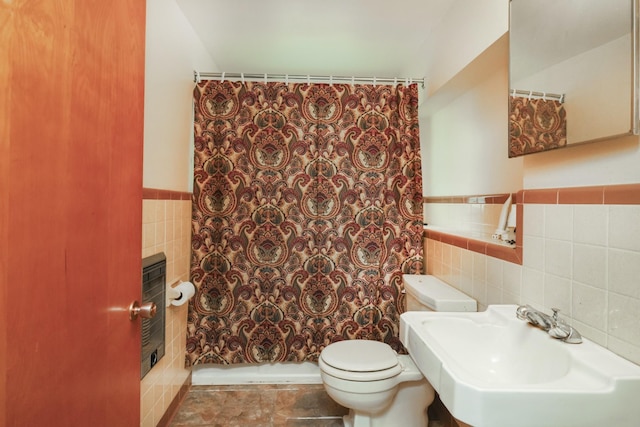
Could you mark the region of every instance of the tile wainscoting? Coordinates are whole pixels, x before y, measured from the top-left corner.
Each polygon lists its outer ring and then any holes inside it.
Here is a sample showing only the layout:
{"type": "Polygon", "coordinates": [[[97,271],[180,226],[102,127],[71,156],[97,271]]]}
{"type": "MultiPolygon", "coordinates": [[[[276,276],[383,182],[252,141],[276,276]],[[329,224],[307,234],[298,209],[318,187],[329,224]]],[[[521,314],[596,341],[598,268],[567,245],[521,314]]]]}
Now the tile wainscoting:
{"type": "Polygon", "coordinates": [[[425,228],[424,233],[425,241],[432,240],[518,264],[522,264],[522,234],[523,228],[522,219],[523,215],[521,199],[521,194],[500,194],[494,195],[459,196],[449,197],[427,197],[423,198],[425,223],[436,224],[437,228],[425,228]],[[509,196],[512,196],[512,203],[516,210],[517,225],[516,230],[516,247],[509,246],[498,240],[492,240],[491,235],[495,232],[503,206],[509,196]],[[448,233],[447,230],[456,230],[448,233]]]}
{"type": "Polygon", "coordinates": [[[522,265],[495,256],[473,245],[425,236],[425,255],[427,272],[441,278],[477,300],[481,311],[491,304],[529,304],[548,313],[553,306],[560,309],[561,316],[573,324],[584,336],[635,363],[640,364],[640,253],[640,184],[533,190],[521,190],[517,195],[520,221],[518,242],[522,242],[522,265]]]}
{"type": "MultiPolygon", "coordinates": [[[[144,188],[143,194],[142,258],[160,252],[165,252],[167,264],[166,284],[172,285],[189,279],[190,246],[191,232],[191,194],[179,192],[144,188]]],[[[141,381],[141,427],[166,426],[190,386],[191,371],[185,368],[186,328],[188,305],[178,307],[172,306],[166,309],[165,340],[165,355],[141,381]]]]}

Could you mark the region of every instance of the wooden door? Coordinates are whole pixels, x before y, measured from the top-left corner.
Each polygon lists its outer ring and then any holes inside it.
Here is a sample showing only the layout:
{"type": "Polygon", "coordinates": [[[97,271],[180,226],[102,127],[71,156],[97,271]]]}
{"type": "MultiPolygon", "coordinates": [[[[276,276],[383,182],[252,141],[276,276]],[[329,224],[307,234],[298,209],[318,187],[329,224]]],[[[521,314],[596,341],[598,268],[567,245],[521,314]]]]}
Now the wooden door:
{"type": "Polygon", "coordinates": [[[137,426],[140,422],[139,335],[140,321],[130,322],[127,309],[130,302],[140,297],[145,0],[117,0],[106,2],[82,0],[0,0],[0,372],[0,426],[137,426]]]}

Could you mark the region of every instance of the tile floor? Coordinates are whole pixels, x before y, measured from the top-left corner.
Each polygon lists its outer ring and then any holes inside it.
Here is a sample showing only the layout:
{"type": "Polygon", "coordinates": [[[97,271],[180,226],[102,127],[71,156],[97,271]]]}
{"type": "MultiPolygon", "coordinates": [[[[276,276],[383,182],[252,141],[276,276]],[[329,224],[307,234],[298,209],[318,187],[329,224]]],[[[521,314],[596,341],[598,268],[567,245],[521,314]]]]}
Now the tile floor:
{"type": "Polygon", "coordinates": [[[321,384],[249,384],[251,385],[201,386],[192,386],[169,424],[170,427],[313,427],[343,427],[342,416],[349,411],[336,403],[326,394],[321,384]]]}

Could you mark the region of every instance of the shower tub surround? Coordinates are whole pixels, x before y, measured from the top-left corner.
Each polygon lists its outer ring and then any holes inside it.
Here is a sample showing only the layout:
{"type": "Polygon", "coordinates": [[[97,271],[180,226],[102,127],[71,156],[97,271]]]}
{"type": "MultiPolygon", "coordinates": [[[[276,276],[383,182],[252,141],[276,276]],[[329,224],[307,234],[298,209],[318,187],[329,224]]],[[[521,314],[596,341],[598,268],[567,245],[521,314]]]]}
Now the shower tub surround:
{"type": "Polygon", "coordinates": [[[319,367],[315,362],[284,362],[280,363],[246,364],[221,365],[217,364],[202,364],[192,367],[192,385],[199,385],[277,384],[322,384],[319,367]]]}
{"type": "Polygon", "coordinates": [[[635,363],[640,365],[640,234],[640,184],[623,185],[527,190],[520,191],[517,197],[523,208],[523,221],[521,229],[523,244],[522,265],[489,255],[474,247],[463,248],[442,240],[426,238],[425,243],[427,272],[438,277],[476,299],[481,310],[492,304],[529,304],[548,313],[552,307],[559,308],[561,317],[568,321],[586,337],[600,345],[635,363]]]}

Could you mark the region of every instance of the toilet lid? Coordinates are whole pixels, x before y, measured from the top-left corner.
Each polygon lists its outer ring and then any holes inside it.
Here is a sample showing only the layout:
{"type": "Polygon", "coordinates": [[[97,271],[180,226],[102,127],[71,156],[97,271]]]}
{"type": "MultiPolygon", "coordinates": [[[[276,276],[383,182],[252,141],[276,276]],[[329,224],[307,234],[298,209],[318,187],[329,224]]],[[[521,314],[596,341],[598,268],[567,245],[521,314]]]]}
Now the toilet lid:
{"type": "Polygon", "coordinates": [[[337,369],[346,371],[357,372],[372,372],[390,369],[398,365],[397,353],[387,344],[381,342],[369,340],[346,340],[333,343],[322,350],[321,357],[325,363],[337,369]]]}

